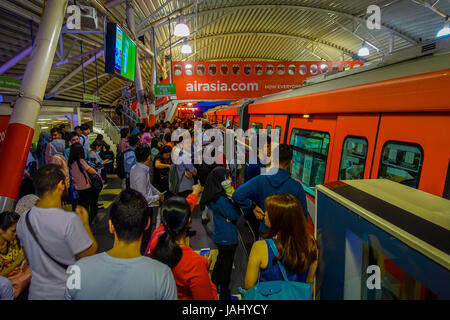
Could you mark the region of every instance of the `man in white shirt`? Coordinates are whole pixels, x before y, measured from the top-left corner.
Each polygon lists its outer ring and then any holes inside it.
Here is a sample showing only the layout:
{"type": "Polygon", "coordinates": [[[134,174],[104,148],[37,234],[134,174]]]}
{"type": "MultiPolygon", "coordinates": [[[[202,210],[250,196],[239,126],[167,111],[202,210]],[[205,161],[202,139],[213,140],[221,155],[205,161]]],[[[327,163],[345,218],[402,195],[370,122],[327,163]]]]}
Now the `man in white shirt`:
{"type": "MultiPolygon", "coordinates": [[[[143,144],[136,147],[135,151],[136,163],[130,170],[130,188],[139,192],[143,195],[147,202],[149,207],[153,207],[156,202],[164,200],[164,194],[160,193],[150,182],[150,166],[152,162],[150,146],[143,144]]],[[[156,225],[157,214],[157,208],[151,208],[151,227],[144,233],[143,246],[146,246],[153,230],[156,225]]]]}
{"type": "Polygon", "coordinates": [[[62,207],[62,200],[67,199],[69,184],[68,179],[60,166],[53,164],[42,166],[35,174],[33,180],[37,194],[40,198],[34,207],[21,215],[17,225],[17,235],[26,253],[32,273],[29,295],[30,300],[38,299],[63,300],[67,277],[66,266],[73,265],[78,259],[97,253],[97,243],[90,230],[88,213],[83,207],[78,206],[75,212],[64,211],[62,207]]]}
{"type": "Polygon", "coordinates": [[[111,206],[110,212],[109,231],[114,234],[114,245],[111,250],[82,259],[75,264],[80,276],[78,284],[68,281],[65,293],[65,300],[177,300],[177,290],[174,278],[170,268],[166,265],[154,259],[141,255],[140,250],[143,232],[149,227],[148,210],[147,200],[137,191],[128,189],[122,192],[115,200],[111,206]]]}

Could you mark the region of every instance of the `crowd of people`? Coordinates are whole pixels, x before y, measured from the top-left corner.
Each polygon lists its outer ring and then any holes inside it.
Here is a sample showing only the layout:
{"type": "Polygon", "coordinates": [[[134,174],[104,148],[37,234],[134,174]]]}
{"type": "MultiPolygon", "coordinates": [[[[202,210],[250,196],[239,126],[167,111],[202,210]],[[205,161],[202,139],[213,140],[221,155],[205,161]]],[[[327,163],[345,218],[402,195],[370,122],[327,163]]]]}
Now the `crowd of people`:
{"type": "MultiPolygon", "coordinates": [[[[25,171],[16,212],[1,212],[0,220],[0,298],[23,299],[106,299],[231,300],[230,280],[238,241],[237,221],[243,215],[250,223],[256,238],[250,253],[243,288],[249,290],[260,282],[282,280],[284,273],[276,262],[283,266],[290,281],[312,283],[317,268],[318,251],[315,239],[307,229],[307,210],[305,193],[301,184],[290,176],[293,152],[289,145],[278,145],[279,165],[275,174],[260,175],[261,161],[245,165],[245,183],[239,186],[232,179],[233,166],[227,163],[224,153],[212,154],[221,164],[194,163],[193,158],[195,148],[202,150],[215,139],[205,132],[213,126],[204,122],[201,145],[191,143],[191,150],[181,148],[173,155],[173,149],[186,143],[181,136],[172,142],[173,132],[179,128],[193,131],[193,121],[177,119],[174,123],[160,122],[151,127],[139,124],[134,128],[121,128],[114,165],[114,155],[100,134],[90,143],[88,125],[77,126],[73,132],[67,132],[64,127],[53,128],[49,134],[41,134],[35,154],[31,152],[25,171]],[[97,211],[103,207],[98,202],[100,192],[107,181],[107,174],[114,173],[122,180],[122,190],[108,209],[109,216],[108,227],[114,238],[113,248],[98,254],[98,244],[91,230],[96,223],[97,211]],[[198,205],[204,224],[212,219],[214,224],[213,241],[219,251],[211,274],[212,254],[203,256],[194,251],[186,240],[196,235],[191,225],[193,211],[198,205]],[[277,248],[276,253],[270,249],[273,242],[277,248]]],[[[270,150],[270,138],[266,145],[258,147],[258,159],[262,156],[264,150],[270,150]]]]}

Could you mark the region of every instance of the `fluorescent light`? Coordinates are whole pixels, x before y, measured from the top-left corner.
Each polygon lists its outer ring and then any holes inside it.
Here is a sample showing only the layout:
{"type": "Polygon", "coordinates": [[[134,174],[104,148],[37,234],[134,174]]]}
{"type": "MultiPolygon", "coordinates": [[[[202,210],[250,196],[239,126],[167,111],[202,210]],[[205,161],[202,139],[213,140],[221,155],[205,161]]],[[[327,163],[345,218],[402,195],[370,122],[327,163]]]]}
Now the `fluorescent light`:
{"type": "Polygon", "coordinates": [[[450,34],[450,31],[449,20],[446,20],[445,24],[444,22],[444,26],[437,34],[437,38],[446,36],[450,34]]]}
{"type": "Polygon", "coordinates": [[[183,44],[183,45],[181,49],[181,53],[186,54],[190,54],[192,53],[192,49],[190,45],[187,43],[183,44]]]}
{"type": "Polygon", "coordinates": [[[41,118],[43,119],[40,118],[37,120],[42,121],[50,121],[53,119],[47,119],[41,118]]]}
{"type": "Polygon", "coordinates": [[[182,37],[186,37],[190,35],[190,32],[189,28],[185,23],[181,22],[177,24],[174,29],[174,35],[177,36],[182,37]]]}
{"type": "Polygon", "coordinates": [[[44,126],[46,127],[41,127],[41,129],[48,129],[50,127],[44,126]]]}
{"type": "Polygon", "coordinates": [[[370,55],[370,51],[369,50],[365,45],[365,44],[364,42],[361,48],[360,48],[358,52],[358,56],[362,57],[366,57],[370,55]]]}

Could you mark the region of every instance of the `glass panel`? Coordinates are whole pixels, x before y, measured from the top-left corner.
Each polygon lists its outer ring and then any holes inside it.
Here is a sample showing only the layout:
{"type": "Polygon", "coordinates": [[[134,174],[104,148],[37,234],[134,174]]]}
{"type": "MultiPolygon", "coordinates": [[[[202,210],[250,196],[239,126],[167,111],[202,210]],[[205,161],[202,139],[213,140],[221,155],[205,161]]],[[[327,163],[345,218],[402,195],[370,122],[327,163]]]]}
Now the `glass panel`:
{"type": "Polygon", "coordinates": [[[299,66],[299,73],[302,75],[306,75],[308,71],[308,69],[307,65],[303,64],[299,66]]]}
{"type": "Polygon", "coordinates": [[[291,139],[290,143],[293,147],[293,164],[291,170],[291,176],[301,182],[306,192],[315,197],[315,186],[324,182],[329,143],[329,133],[300,129],[294,129],[291,135],[291,139]]]}
{"type": "Polygon", "coordinates": [[[379,173],[379,178],[384,178],[407,185],[414,188],[417,188],[419,183],[420,173],[423,161],[423,153],[422,149],[419,145],[397,142],[391,142],[386,144],[383,148],[379,173]]]}
{"type": "Polygon", "coordinates": [[[310,72],[312,75],[316,75],[318,72],[318,66],[316,64],[312,64],[310,67],[310,72]]]}
{"type": "Polygon", "coordinates": [[[326,73],[328,72],[329,68],[328,64],[323,64],[321,66],[320,65],[321,73],[326,73]]]}
{"type": "Polygon", "coordinates": [[[275,129],[275,135],[278,136],[278,142],[279,140],[281,144],[281,142],[280,140],[281,140],[280,134],[281,136],[281,128],[280,126],[276,126],[275,129]]]}
{"type": "Polygon", "coordinates": [[[341,161],[341,165],[339,173],[339,179],[344,180],[363,179],[365,163],[366,161],[368,144],[366,138],[352,137],[348,137],[344,140],[341,161]]]}
{"type": "Polygon", "coordinates": [[[230,128],[231,120],[230,121],[230,116],[227,116],[226,119],[226,128],[230,128]]]}

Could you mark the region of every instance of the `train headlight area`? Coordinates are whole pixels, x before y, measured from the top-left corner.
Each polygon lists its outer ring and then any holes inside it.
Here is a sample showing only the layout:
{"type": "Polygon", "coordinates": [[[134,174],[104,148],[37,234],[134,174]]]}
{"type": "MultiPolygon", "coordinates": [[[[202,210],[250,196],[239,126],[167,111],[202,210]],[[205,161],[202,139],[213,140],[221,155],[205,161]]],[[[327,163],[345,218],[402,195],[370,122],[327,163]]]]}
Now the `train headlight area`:
{"type": "MultiPolygon", "coordinates": [[[[113,246],[114,238],[108,236],[108,207],[120,192],[130,186],[129,158],[123,154],[144,143],[150,144],[151,158],[148,185],[159,184],[169,190],[175,182],[168,174],[173,168],[162,153],[178,144],[166,136],[177,128],[193,130],[195,121],[202,121],[202,143],[197,149],[204,151],[214,140],[205,131],[218,128],[221,134],[243,132],[267,135],[271,142],[254,150],[247,140],[225,139],[224,150],[215,153],[216,161],[232,148],[245,147],[246,164],[224,163],[233,181],[223,188],[239,215],[235,223],[238,238],[229,282],[232,298],[242,298],[251,249],[262,236],[258,219],[266,213],[254,198],[249,208],[240,208],[230,194],[251,181],[248,174],[250,158],[275,141],[289,146],[293,159],[285,169],[301,194],[307,232],[313,235],[318,245],[318,267],[312,283],[312,300],[450,300],[450,101],[450,46],[449,25],[450,3],[441,0],[387,1],[309,1],[252,1],[251,5],[239,0],[191,1],[78,0],[1,0],[0,8],[0,212],[13,211],[19,199],[31,186],[34,172],[55,158],[72,182],[74,154],[71,149],[78,136],[85,150],[86,163],[101,176],[103,184],[99,196],[99,214],[93,234],[99,240],[102,253],[113,246]],[[57,150],[48,142],[50,130],[63,140],[57,150]],[[186,22],[186,36],[173,35],[178,22],[186,22]],[[29,164],[35,149],[39,149],[36,169],[29,164]],[[193,48],[189,53],[182,47],[189,42],[193,48]],[[155,170],[168,170],[155,177],[155,170]]],[[[210,253],[209,271],[213,271],[221,246],[214,241],[219,224],[216,218],[204,217],[205,205],[199,200],[192,213],[192,227],[198,234],[187,238],[187,244],[197,252],[206,247],[210,253]]],[[[0,272],[7,263],[10,241],[0,232],[0,272]]],[[[195,164],[194,169],[202,174],[181,173],[183,178],[199,180],[206,167],[195,164]]],[[[83,183],[93,188],[94,175],[83,183]]],[[[168,200],[158,196],[157,207],[168,200]]],[[[81,197],[92,197],[80,188],[81,197]]],[[[89,210],[96,212],[94,204],[89,203],[89,210]]]]}

